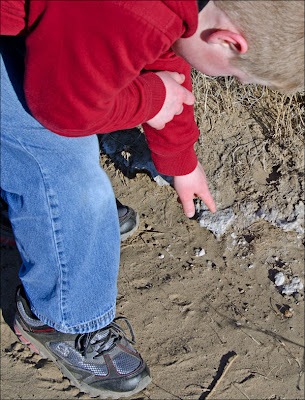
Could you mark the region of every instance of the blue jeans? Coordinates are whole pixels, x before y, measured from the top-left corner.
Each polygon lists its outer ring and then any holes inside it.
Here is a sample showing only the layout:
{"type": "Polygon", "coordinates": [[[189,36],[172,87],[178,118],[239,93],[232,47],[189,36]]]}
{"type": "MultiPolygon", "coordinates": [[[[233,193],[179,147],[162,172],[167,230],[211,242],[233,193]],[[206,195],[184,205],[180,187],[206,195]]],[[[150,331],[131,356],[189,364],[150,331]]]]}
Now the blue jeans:
{"type": "Polygon", "coordinates": [[[96,135],[86,137],[74,138],[63,137],[49,131],[31,116],[24,99],[23,86],[24,67],[23,63],[24,43],[22,38],[1,38],[1,194],[9,207],[9,215],[22,261],[19,275],[35,315],[48,325],[64,333],[81,333],[92,332],[109,324],[115,316],[115,308],[120,249],[119,224],[115,198],[109,179],[99,164],[99,147],[96,135]]]}

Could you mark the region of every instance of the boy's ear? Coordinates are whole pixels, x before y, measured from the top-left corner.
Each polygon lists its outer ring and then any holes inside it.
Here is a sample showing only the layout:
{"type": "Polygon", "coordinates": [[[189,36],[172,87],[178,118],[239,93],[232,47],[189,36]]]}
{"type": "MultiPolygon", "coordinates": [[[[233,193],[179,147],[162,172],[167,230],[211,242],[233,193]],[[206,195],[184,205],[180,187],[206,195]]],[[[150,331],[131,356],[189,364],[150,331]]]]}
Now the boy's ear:
{"type": "Polygon", "coordinates": [[[247,43],[245,39],[241,34],[237,33],[227,30],[217,30],[212,29],[201,32],[201,37],[206,43],[211,44],[221,44],[230,46],[230,48],[240,54],[246,53],[248,49],[247,43]]]}

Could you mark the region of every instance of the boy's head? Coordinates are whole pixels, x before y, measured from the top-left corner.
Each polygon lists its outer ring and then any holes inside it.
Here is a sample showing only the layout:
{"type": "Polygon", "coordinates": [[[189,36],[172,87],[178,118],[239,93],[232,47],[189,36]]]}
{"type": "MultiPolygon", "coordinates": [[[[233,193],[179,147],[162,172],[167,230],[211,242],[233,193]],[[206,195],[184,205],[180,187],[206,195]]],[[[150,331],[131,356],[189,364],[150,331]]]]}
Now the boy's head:
{"type": "Polygon", "coordinates": [[[304,1],[282,0],[211,0],[199,14],[198,28],[194,35],[186,39],[179,39],[173,46],[173,50],[184,58],[194,67],[207,75],[220,76],[236,76],[241,82],[265,84],[274,88],[288,92],[298,91],[304,89],[304,1]]]}

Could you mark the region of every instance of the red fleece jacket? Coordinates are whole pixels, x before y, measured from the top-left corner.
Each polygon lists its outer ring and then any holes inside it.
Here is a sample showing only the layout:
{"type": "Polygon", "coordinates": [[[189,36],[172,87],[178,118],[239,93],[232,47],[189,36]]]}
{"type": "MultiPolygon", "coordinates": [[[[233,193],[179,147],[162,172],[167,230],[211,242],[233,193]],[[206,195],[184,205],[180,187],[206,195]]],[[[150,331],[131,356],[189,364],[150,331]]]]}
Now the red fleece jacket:
{"type": "MultiPolygon", "coordinates": [[[[198,8],[195,0],[131,1],[75,0],[1,0],[1,35],[26,35],[26,48],[24,89],[28,105],[34,117],[44,126],[55,133],[66,136],[83,136],[129,128],[139,125],[155,116],[162,107],[165,97],[165,88],[160,78],[151,71],[163,70],[174,71],[185,74],[186,78],[184,86],[191,91],[190,65],[171,51],[171,46],[178,38],[191,36],[197,28],[198,8]]],[[[183,175],[191,172],[197,166],[197,159],[193,147],[199,134],[194,118],[193,107],[185,105],[183,113],[176,117],[161,130],[156,130],[145,124],[143,126],[154,163],[159,172],[169,175],[183,175]]]]}

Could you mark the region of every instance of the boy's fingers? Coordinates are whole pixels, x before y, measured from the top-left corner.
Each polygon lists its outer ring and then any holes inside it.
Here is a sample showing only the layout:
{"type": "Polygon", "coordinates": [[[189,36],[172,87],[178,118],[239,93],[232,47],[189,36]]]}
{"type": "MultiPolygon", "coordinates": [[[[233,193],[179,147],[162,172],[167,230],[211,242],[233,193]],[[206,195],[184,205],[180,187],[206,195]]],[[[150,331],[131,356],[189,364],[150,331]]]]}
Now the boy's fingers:
{"type": "Polygon", "coordinates": [[[184,103],[188,105],[193,105],[195,101],[195,97],[190,91],[186,90],[186,94],[185,98],[184,103]]]}
{"type": "Polygon", "coordinates": [[[192,198],[187,199],[183,199],[179,198],[180,201],[182,205],[185,215],[189,218],[193,217],[195,213],[195,208],[194,203],[192,198]]]}
{"type": "Polygon", "coordinates": [[[182,84],[185,80],[185,75],[183,74],[179,74],[180,78],[180,82],[178,82],[182,84]]]}
{"type": "Polygon", "coordinates": [[[182,104],[178,112],[177,111],[175,115],[180,115],[183,111],[183,106],[182,104]]]}
{"type": "Polygon", "coordinates": [[[181,74],[177,72],[167,72],[170,74],[171,78],[175,80],[177,83],[182,84],[185,80],[185,75],[183,74],[181,74]]]}
{"type": "Polygon", "coordinates": [[[198,194],[198,197],[202,200],[212,213],[215,213],[216,211],[216,205],[214,200],[210,192],[209,191],[204,193],[198,194]]]}
{"type": "Polygon", "coordinates": [[[181,199],[181,197],[178,197],[178,202],[182,203],[183,210],[186,216],[189,218],[193,217],[195,213],[195,208],[193,200],[193,198],[198,197],[200,198],[212,213],[216,213],[216,205],[214,200],[210,192],[209,191],[198,194],[199,195],[195,194],[192,198],[187,198],[181,199]]]}
{"type": "MultiPolygon", "coordinates": [[[[183,88],[184,92],[184,99],[183,103],[187,104],[188,105],[193,105],[195,101],[195,96],[190,91],[185,88],[183,88]]],[[[181,85],[185,80],[185,75],[177,72],[169,72],[170,75],[172,79],[174,79],[177,83],[181,85]]]]}
{"type": "MultiPolygon", "coordinates": [[[[193,199],[189,200],[183,200],[182,201],[180,197],[177,198],[178,202],[182,204],[183,210],[185,214],[188,218],[192,218],[195,214],[195,208],[194,204],[193,199]]],[[[216,205],[212,196],[208,196],[205,194],[201,195],[197,195],[204,203],[209,209],[212,213],[216,213],[216,205]]]]}

